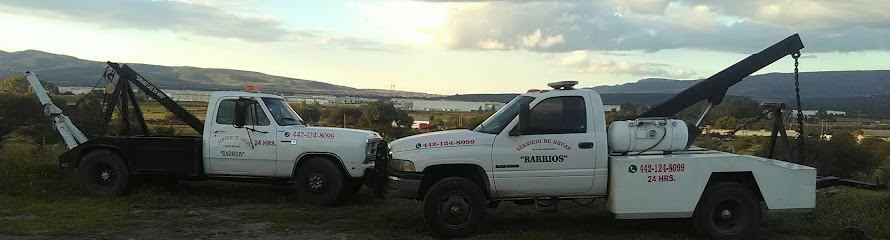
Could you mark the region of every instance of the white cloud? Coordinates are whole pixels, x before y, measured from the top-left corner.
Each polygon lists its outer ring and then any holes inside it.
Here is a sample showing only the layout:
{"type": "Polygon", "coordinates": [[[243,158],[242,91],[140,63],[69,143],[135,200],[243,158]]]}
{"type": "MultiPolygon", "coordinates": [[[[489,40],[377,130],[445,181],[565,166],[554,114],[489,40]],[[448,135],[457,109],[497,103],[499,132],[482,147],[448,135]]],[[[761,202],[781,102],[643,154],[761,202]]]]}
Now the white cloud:
{"type": "Polygon", "coordinates": [[[0,12],[12,14],[37,14],[53,18],[96,24],[104,27],[113,28],[148,30],[166,30],[204,36],[260,42],[282,40],[299,31],[284,28],[280,19],[266,16],[254,16],[231,13],[217,6],[176,1],[121,0],[117,1],[104,0],[53,1],[45,0],[8,0],[0,2],[0,12]]]}
{"type": "Polygon", "coordinates": [[[687,79],[697,76],[695,71],[665,64],[653,63],[638,63],[626,61],[619,61],[608,59],[601,59],[602,54],[590,51],[582,50],[556,54],[557,62],[562,66],[570,68],[580,72],[589,73],[607,73],[619,75],[626,75],[638,77],[662,77],[680,79],[687,79]]]}
{"type": "Polygon", "coordinates": [[[546,49],[554,45],[564,43],[564,37],[560,34],[549,36],[543,37],[540,28],[538,28],[531,34],[525,36],[519,35],[519,41],[523,47],[531,49],[532,48],[542,48],[546,49]]]}
{"type": "Polygon", "coordinates": [[[890,44],[886,40],[890,31],[890,1],[852,0],[848,1],[794,0],[777,1],[769,0],[738,1],[734,0],[609,0],[587,1],[554,1],[505,0],[501,1],[432,1],[449,8],[446,21],[435,33],[438,43],[448,49],[474,49],[523,50],[543,52],[565,52],[577,50],[612,51],[642,50],[646,52],[684,48],[746,53],[756,52],[794,33],[800,33],[809,52],[890,50],[890,44]]]}

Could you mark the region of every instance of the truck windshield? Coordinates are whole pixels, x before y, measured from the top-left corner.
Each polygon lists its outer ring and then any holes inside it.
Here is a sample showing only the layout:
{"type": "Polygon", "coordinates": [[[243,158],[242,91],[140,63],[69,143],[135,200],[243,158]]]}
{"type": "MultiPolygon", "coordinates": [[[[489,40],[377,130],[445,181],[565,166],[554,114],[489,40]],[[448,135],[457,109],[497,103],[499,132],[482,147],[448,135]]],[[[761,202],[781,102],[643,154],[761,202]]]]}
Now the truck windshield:
{"type": "Polygon", "coordinates": [[[276,98],[262,97],[263,101],[275,120],[280,126],[295,125],[304,125],[303,120],[299,116],[283,99],[276,98]]]}
{"type": "Polygon", "coordinates": [[[498,134],[517,116],[520,105],[529,103],[535,99],[532,97],[524,96],[520,96],[515,98],[479,125],[472,131],[493,134],[498,134]]]}

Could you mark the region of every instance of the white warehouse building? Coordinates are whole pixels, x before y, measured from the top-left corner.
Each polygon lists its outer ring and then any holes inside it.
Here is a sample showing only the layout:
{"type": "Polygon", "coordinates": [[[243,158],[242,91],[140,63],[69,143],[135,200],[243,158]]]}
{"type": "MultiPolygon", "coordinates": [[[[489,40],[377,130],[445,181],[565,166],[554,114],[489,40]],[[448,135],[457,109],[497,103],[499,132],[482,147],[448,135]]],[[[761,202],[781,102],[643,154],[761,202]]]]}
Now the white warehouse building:
{"type": "Polygon", "coordinates": [[[496,111],[505,105],[504,103],[496,102],[479,102],[459,101],[437,100],[414,99],[402,98],[394,98],[391,100],[395,107],[404,110],[427,111],[477,111],[481,110],[488,111],[496,111]]]}

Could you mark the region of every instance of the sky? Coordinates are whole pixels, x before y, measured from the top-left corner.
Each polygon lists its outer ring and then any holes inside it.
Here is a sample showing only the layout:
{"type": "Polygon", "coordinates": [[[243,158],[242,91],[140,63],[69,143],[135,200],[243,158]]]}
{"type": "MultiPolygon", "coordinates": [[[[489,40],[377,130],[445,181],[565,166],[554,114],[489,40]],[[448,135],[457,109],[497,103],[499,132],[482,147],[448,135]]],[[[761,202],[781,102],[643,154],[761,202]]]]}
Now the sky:
{"type": "MultiPolygon", "coordinates": [[[[546,88],[546,82],[577,79],[583,87],[620,84],[648,78],[697,79],[708,77],[734,63],[795,33],[799,33],[806,47],[802,50],[801,71],[890,70],[890,13],[890,0],[633,0],[543,1],[521,0],[478,1],[470,0],[378,0],[374,1],[244,0],[217,1],[209,0],[156,1],[148,0],[2,0],[0,4],[0,51],[15,51],[32,49],[92,60],[166,65],[240,69],[360,88],[391,89],[441,94],[490,93],[515,93],[534,88],[546,88]]],[[[772,64],[758,73],[794,71],[791,57],[772,64]]]]}

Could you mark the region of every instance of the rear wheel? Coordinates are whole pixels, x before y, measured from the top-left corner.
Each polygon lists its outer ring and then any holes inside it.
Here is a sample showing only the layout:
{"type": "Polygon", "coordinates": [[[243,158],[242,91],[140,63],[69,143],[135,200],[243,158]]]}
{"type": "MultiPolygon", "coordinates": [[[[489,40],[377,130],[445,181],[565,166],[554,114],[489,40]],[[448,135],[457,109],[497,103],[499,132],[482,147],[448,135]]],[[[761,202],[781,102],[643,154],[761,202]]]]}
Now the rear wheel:
{"type": "Polygon", "coordinates": [[[731,240],[751,238],[756,231],[760,222],[761,216],[761,211],[760,204],[755,195],[748,189],[737,183],[726,182],[713,185],[706,188],[699,203],[696,208],[693,218],[694,225],[699,233],[710,239],[731,240]]]}
{"type": "Polygon", "coordinates": [[[424,216],[424,220],[427,226],[433,233],[446,237],[463,237],[475,233],[478,227],[484,219],[487,211],[485,198],[481,189],[475,184],[466,178],[458,177],[449,177],[434,183],[427,192],[423,200],[424,216]]]}
{"type": "Polygon", "coordinates": [[[77,170],[77,176],[78,182],[82,190],[89,195],[100,197],[119,197],[128,194],[130,189],[130,175],[129,170],[121,158],[115,153],[109,150],[95,150],[85,155],[79,164],[77,170]]]}
{"type": "Polygon", "coordinates": [[[337,204],[344,192],[345,182],[342,171],[333,162],[323,158],[317,157],[304,160],[308,162],[300,165],[295,177],[294,182],[297,192],[300,198],[314,205],[327,206],[332,206],[337,204]]]}

